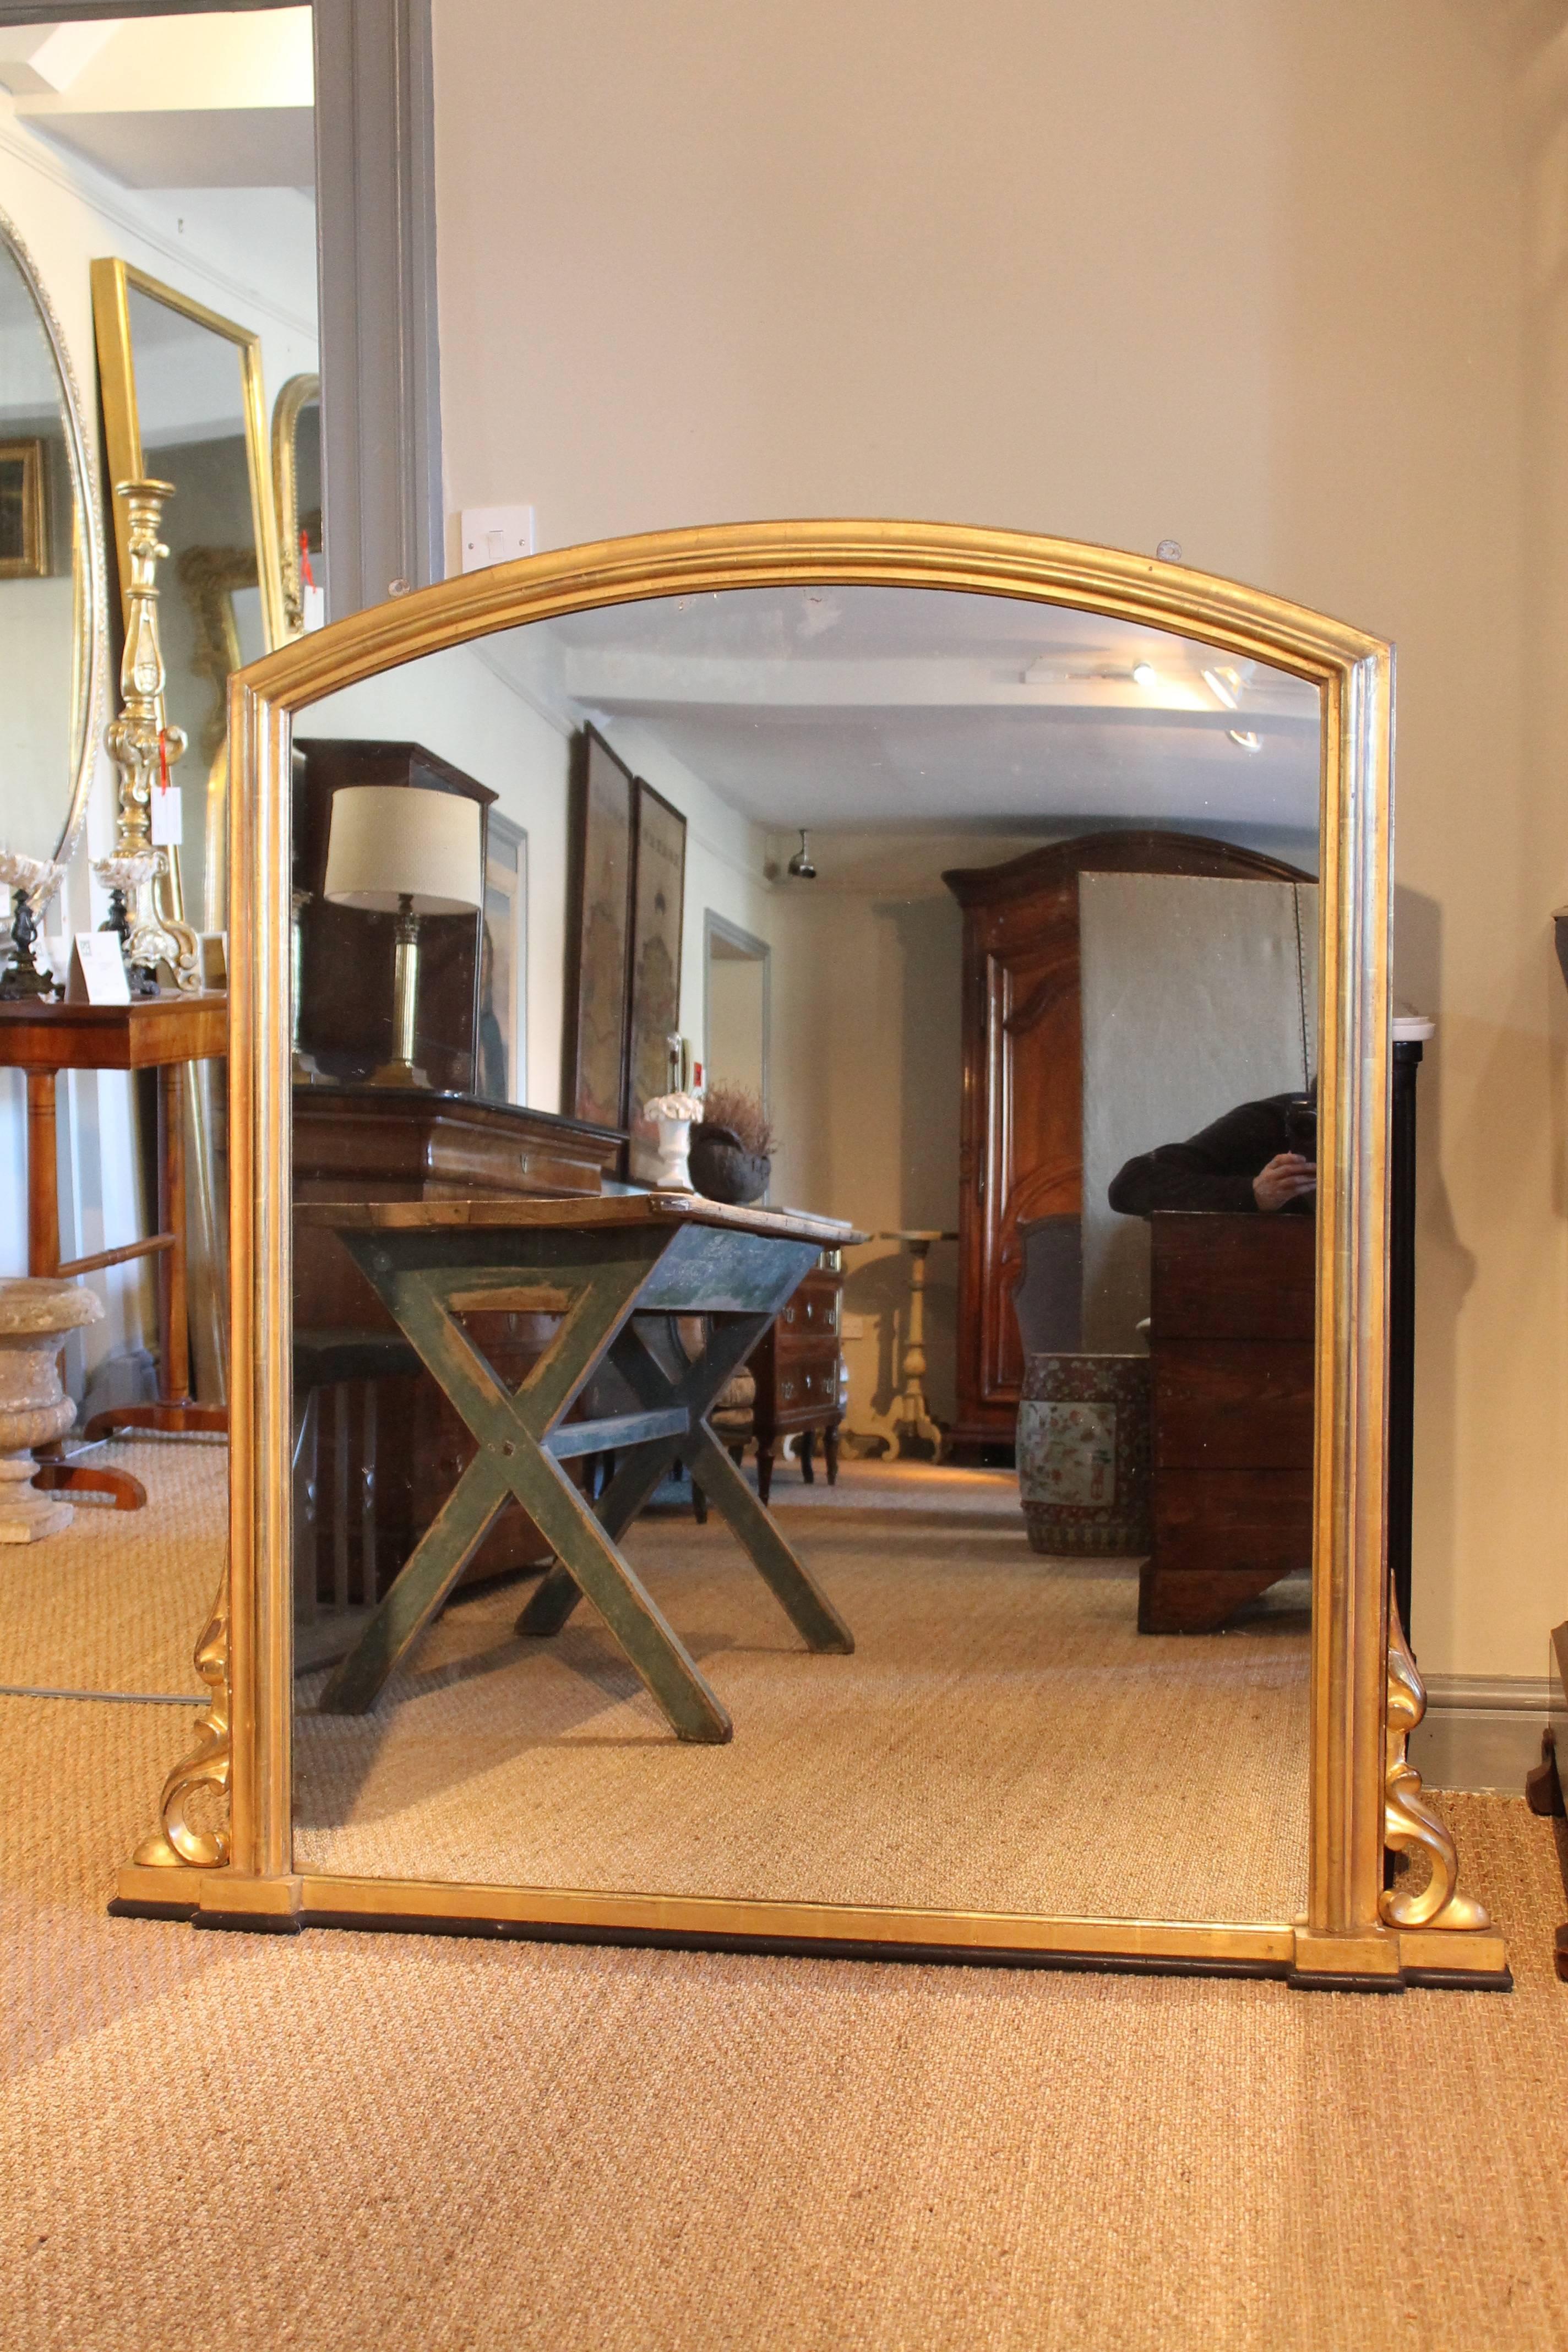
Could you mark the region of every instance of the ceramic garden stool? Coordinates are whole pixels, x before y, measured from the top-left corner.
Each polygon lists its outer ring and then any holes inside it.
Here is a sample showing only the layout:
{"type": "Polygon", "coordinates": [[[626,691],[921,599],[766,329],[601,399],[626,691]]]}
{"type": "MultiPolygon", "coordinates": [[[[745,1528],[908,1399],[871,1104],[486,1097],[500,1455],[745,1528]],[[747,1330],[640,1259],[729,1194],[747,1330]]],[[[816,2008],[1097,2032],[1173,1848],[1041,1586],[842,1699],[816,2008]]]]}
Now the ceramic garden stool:
{"type": "Polygon", "coordinates": [[[96,1294],[74,1282],[40,1278],[0,1280],[0,1544],[33,1542],[66,1528],[73,1519],[73,1507],[32,1484],[36,1467],[30,1448],[63,1435],[76,1419],[76,1404],[62,1390],[58,1358],[67,1333],[102,1318],[103,1305],[96,1294]]]}

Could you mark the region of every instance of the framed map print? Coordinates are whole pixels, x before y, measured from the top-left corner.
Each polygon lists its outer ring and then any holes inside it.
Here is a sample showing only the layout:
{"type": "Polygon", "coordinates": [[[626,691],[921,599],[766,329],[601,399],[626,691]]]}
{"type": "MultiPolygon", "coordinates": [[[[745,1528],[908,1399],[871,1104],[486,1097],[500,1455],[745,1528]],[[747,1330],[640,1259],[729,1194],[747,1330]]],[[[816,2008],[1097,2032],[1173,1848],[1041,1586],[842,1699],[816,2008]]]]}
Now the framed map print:
{"type": "Polygon", "coordinates": [[[632,1133],[635,1163],[637,1144],[657,1145],[657,1129],[640,1118],[643,1103],[669,1090],[668,1038],[681,1027],[679,1015],[686,839],[686,817],[640,778],[636,782],[636,863],[631,950],[628,1126],[632,1133]]]}
{"type": "Polygon", "coordinates": [[[569,1116],[613,1129],[625,1126],[635,813],[635,780],[592,727],[578,739],[574,780],[563,1107],[569,1116]]]}

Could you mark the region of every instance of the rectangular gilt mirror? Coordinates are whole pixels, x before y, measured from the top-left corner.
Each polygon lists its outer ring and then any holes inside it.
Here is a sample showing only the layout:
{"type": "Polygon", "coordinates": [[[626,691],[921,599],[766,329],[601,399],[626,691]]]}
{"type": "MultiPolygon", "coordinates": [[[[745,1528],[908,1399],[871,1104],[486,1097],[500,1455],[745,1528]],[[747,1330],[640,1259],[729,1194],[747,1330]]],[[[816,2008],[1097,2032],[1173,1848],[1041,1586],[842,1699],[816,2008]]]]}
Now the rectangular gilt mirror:
{"type": "MultiPolygon", "coordinates": [[[[180,777],[184,807],[179,862],[188,919],[203,930],[224,929],[226,842],[225,831],[227,677],[283,641],[285,631],[259,336],[114,257],[92,263],[92,291],[110,483],[152,477],[172,485],[162,523],[169,551],[161,583],[161,634],[167,671],[167,714],[188,740],[180,777]]],[[[116,544],[121,596],[130,579],[125,502],[114,500],[116,544]]]]}
{"type": "Polygon", "coordinates": [[[234,1452],[230,1581],[202,1652],[214,1701],[154,1834],[121,1876],[121,1906],[242,1926],[387,1925],[776,1949],[1282,1974],[1305,1986],[1502,1981],[1506,1960],[1404,1751],[1423,1698],[1384,1583],[1391,653],[1380,641],[1257,591],[1115,551],[986,530],[849,522],[700,530],[545,555],[450,583],[302,639],[236,680],[233,881],[234,1452]]]}
{"type": "MultiPolygon", "coordinates": [[[[166,719],[184,741],[174,769],[180,824],[168,851],[170,909],[204,933],[227,930],[228,679],[236,670],[282,643],[286,635],[258,335],[115,257],[91,264],[92,298],[110,485],[150,477],[169,486],[160,524],[168,549],[158,590],[166,719]]],[[[196,1395],[215,1409],[224,1402],[227,1381],[226,1192],[221,1067],[206,1063],[192,1070],[184,1113],[191,1172],[189,1253],[193,1377],[196,1395]]],[[[127,503],[112,498],[118,575],[122,605],[131,578],[127,503]]]]}

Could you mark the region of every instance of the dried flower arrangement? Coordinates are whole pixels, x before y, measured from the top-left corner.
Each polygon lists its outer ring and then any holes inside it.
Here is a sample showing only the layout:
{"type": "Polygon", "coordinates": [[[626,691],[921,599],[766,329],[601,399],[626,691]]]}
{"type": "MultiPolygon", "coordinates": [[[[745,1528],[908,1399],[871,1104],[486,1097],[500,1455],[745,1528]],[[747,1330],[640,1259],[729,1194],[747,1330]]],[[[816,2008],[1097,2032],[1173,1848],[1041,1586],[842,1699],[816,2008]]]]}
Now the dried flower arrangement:
{"type": "Polygon", "coordinates": [[[760,1097],[739,1087],[717,1085],[707,1089],[701,1119],[691,1130],[690,1170],[693,1184],[709,1197],[741,1206],[758,1200],[768,1189],[773,1134],[760,1097]]]}
{"type": "Polygon", "coordinates": [[[717,1084],[708,1087],[703,1098],[700,1125],[710,1133],[717,1129],[755,1159],[770,1158],[774,1141],[773,1131],[760,1097],[740,1087],[717,1084]]]}

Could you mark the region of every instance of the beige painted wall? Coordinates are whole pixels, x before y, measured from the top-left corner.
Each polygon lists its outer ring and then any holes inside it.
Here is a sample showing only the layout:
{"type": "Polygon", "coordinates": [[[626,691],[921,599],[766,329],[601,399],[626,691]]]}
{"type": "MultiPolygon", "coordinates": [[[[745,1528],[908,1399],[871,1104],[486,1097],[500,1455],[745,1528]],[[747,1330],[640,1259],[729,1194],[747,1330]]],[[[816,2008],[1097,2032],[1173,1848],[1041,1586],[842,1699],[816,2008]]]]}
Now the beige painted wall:
{"type": "Polygon", "coordinates": [[[1424,1084],[1415,1635],[1427,1667],[1476,1674],[1542,1672],[1546,1627],[1568,1612],[1568,1284],[1564,1248],[1567,1005],[1546,917],[1568,894],[1568,551],[1563,530],[1568,166],[1561,5],[1500,9],[1490,0],[982,0],[962,10],[930,0],[795,0],[787,10],[713,0],[440,0],[436,11],[444,407],[449,505],[531,499],[543,545],[649,527],[770,514],[914,514],[1045,530],[1146,550],[1173,535],[1194,564],[1261,583],[1394,636],[1400,647],[1399,960],[1402,989],[1440,1019],[1424,1084]]]}
{"type": "MultiPolygon", "coordinates": [[[[842,1216],[873,1235],[900,1229],[952,1229],[957,1222],[961,1057],[962,915],[933,873],[931,887],[890,893],[819,883],[774,889],[765,915],[773,948],[772,1113],[777,1135],[771,1199],[842,1216]]],[[[858,1433],[888,1433],[900,1365],[908,1274],[899,1244],[875,1240],[847,1255],[845,1355],[851,1380],[847,1427],[858,1433]]],[[[929,1263],[927,1331],[931,1402],[940,1417],[952,1418],[956,1247],[939,1244],[929,1263]]]]}

